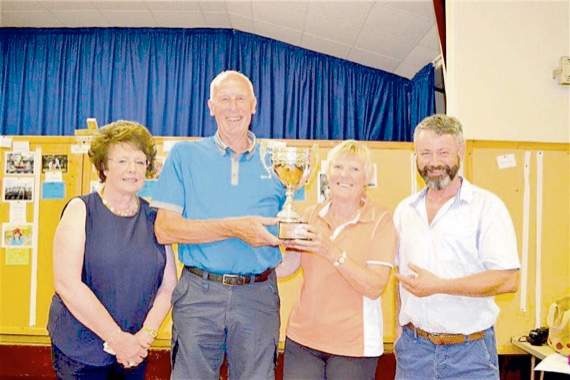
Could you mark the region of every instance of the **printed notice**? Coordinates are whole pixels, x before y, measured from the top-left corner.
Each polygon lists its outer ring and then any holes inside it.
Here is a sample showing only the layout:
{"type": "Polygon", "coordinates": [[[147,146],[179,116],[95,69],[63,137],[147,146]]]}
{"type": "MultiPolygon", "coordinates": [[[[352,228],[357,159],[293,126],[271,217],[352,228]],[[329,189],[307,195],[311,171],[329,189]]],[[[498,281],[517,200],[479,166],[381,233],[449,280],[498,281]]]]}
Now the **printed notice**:
{"type": "Polygon", "coordinates": [[[71,145],[71,153],[74,154],[87,154],[89,150],[90,146],[89,144],[75,144],[71,145]]]}
{"type": "Polygon", "coordinates": [[[26,207],[27,203],[25,202],[10,202],[9,205],[10,205],[9,210],[9,221],[12,223],[26,223],[26,207]]]}
{"type": "Polygon", "coordinates": [[[42,199],[47,200],[59,200],[64,199],[65,193],[65,186],[63,182],[44,182],[42,185],[42,199]]]}
{"type": "Polygon", "coordinates": [[[29,259],[30,253],[29,255],[30,250],[27,248],[5,248],[5,266],[24,266],[29,264],[29,259]]]}
{"type": "Polygon", "coordinates": [[[516,162],[515,155],[513,154],[507,154],[503,155],[497,156],[497,164],[499,169],[505,169],[509,168],[516,167],[516,162]]]}

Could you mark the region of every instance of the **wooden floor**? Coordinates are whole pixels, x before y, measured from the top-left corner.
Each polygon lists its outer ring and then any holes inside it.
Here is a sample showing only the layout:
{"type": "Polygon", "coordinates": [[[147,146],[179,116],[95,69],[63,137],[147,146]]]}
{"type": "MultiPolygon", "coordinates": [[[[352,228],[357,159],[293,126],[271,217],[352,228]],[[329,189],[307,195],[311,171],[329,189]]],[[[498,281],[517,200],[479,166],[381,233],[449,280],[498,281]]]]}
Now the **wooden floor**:
{"type": "MultiPolygon", "coordinates": [[[[7,380],[55,379],[51,364],[50,347],[40,346],[0,346],[0,380],[7,380]]],[[[530,361],[528,356],[522,355],[502,355],[500,358],[501,380],[529,380],[530,361]]],[[[169,379],[170,369],[169,350],[151,350],[149,354],[149,361],[147,370],[146,379],[153,380],[169,379]]],[[[394,380],[395,366],[395,359],[393,354],[386,354],[381,357],[376,374],[376,380],[394,380]]],[[[283,358],[280,354],[278,361],[278,366],[276,370],[276,380],[282,379],[283,358]]],[[[569,377],[560,377],[553,374],[547,374],[544,379],[548,380],[569,379],[569,377]]],[[[222,368],[222,379],[228,378],[225,364],[222,368]]]]}

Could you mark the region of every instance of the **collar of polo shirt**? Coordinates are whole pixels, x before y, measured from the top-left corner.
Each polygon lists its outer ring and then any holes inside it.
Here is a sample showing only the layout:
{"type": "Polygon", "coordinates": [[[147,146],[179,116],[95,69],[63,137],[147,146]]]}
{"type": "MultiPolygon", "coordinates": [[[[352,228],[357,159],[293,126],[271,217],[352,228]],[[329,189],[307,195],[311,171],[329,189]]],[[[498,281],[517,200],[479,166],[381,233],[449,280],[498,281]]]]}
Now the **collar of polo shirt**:
{"type": "MultiPolygon", "coordinates": [[[[252,155],[251,153],[255,150],[256,141],[256,137],[254,133],[248,130],[248,140],[250,141],[250,145],[244,153],[247,159],[250,159],[252,155]]],[[[214,136],[214,140],[218,149],[219,149],[220,154],[224,155],[231,149],[228,145],[224,143],[219,135],[218,131],[214,136]]]]}

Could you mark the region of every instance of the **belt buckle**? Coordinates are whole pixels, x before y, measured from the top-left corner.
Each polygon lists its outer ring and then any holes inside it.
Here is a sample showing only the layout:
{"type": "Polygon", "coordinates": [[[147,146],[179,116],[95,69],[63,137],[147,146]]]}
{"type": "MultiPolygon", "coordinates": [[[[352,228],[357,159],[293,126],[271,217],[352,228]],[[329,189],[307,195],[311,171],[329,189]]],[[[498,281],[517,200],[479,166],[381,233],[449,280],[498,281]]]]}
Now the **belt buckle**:
{"type": "Polygon", "coordinates": [[[232,274],[223,274],[222,279],[222,283],[225,285],[230,286],[239,285],[237,284],[229,282],[233,279],[241,279],[241,277],[240,275],[232,274]]]}

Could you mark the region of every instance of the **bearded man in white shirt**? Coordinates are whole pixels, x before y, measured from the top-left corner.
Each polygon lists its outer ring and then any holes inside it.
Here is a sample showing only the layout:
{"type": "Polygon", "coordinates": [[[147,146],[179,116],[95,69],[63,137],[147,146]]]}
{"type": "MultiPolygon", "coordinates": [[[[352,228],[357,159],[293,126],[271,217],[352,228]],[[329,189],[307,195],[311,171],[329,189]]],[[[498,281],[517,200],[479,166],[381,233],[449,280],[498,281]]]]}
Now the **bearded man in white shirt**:
{"type": "Polygon", "coordinates": [[[494,327],[499,311],[493,299],[496,294],[515,292],[518,287],[519,262],[515,231],[508,211],[503,202],[495,195],[470,183],[457,174],[466,152],[461,123],[455,118],[444,115],[434,115],[425,119],[415,128],[414,141],[418,171],[426,183],[426,188],[402,201],[395,210],[394,221],[400,240],[397,256],[400,306],[398,318],[399,329],[395,349],[397,364],[396,379],[499,379],[494,327]]]}

